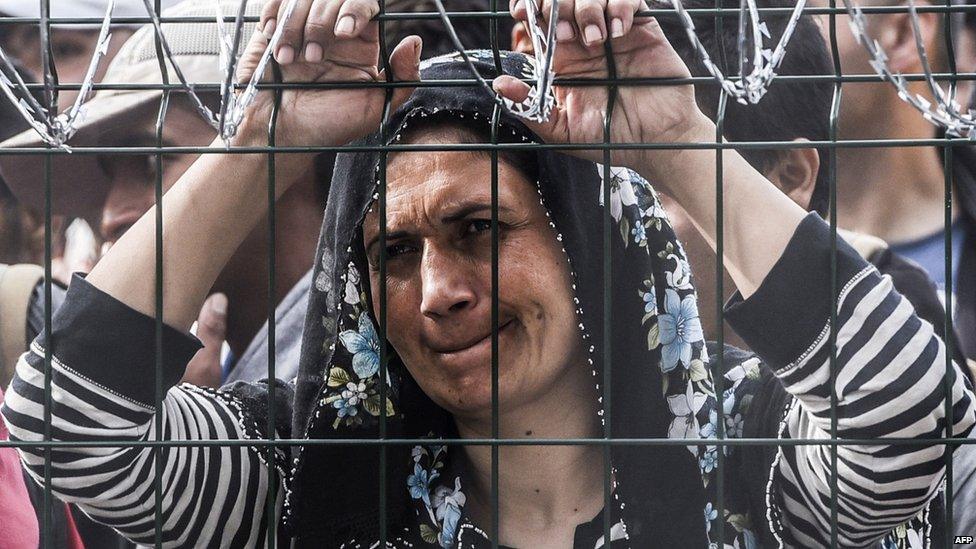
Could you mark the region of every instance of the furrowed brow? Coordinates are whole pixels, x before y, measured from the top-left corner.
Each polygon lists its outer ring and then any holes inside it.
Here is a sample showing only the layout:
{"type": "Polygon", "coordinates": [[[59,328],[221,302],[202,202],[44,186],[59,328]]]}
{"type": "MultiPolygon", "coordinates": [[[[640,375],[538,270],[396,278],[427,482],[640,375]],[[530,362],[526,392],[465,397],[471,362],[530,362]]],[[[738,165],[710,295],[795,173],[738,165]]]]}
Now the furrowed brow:
{"type": "MultiPolygon", "coordinates": [[[[492,206],[490,203],[482,203],[478,202],[464,205],[447,215],[441,218],[441,223],[446,224],[456,222],[476,213],[491,212],[492,206]]],[[[499,213],[503,212],[507,213],[512,210],[499,204],[497,209],[499,213]]]]}

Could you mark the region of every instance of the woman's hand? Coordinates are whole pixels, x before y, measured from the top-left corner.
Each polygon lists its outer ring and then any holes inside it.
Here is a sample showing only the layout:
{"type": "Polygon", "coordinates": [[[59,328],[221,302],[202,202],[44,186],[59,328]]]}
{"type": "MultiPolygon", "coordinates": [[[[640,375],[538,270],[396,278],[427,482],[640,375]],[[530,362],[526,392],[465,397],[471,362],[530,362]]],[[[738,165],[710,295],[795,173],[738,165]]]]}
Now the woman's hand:
{"type": "MultiPolygon", "coordinates": [[[[643,6],[643,0],[560,0],[561,31],[554,61],[557,77],[578,79],[604,79],[610,75],[604,49],[608,25],[617,78],[688,78],[690,73],[653,18],[633,18],[633,14],[643,6]]],[[[722,173],[726,264],[739,290],[748,298],[760,285],[783,252],[805,212],[751,166],[734,149],[723,153],[722,173]]],[[[715,142],[715,126],[696,105],[692,85],[619,85],[612,117],[610,140],[612,144],[639,143],[715,142]]],[[[686,210],[697,228],[714,248],[717,237],[716,177],[718,168],[714,151],[703,149],[657,150],[611,150],[611,163],[634,169],[671,197],[686,210]]],[[[548,143],[602,143],[608,96],[607,86],[555,86],[558,103],[547,123],[528,125],[548,143]]],[[[495,90],[516,101],[524,99],[529,87],[513,77],[496,78],[495,90]]],[[[595,162],[603,162],[603,149],[572,152],[595,162]]],[[[525,6],[513,6],[514,17],[525,20],[525,6]]],[[[544,0],[543,12],[547,14],[550,0],[544,0]]]]}
{"type": "MultiPolygon", "coordinates": [[[[281,40],[273,53],[281,68],[284,82],[292,83],[355,82],[361,83],[382,82],[387,79],[378,63],[380,56],[378,23],[370,20],[379,12],[378,0],[299,0],[291,16],[285,23],[281,40]]],[[[277,143],[286,146],[343,145],[378,129],[387,91],[381,88],[347,88],[343,89],[289,89],[284,92],[277,124],[277,143]]],[[[238,81],[249,80],[280,22],[288,0],[271,0],[264,6],[258,31],[252,37],[239,63],[238,81]]],[[[413,36],[404,39],[390,55],[390,66],[395,80],[419,80],[419,62],[422,45],[419,37],[413,36]]],[[[261,92],[255,100],[243,123],[242,141],[264,141],[273,102],[272,92],[261,92]]],[[[414,91],[409,88],[397,88],[393,94],[393,108],[399,106],[414,91]]]]}
{"type": "MultiPolygon", "coordinates": [[[[643,0],[560,0],[560,21],[557,27],[558,46],[553,60],[556,77],[567,79],[605,79],[610,77],[605,48],[608,32],[618,78],[689,78],[690,73],[653,18],[635,18],[634,14],[645,5],[643,0]]],[[[677,142],[695,140],[700,136],[714,136],[714,127],[696,105],[692,85],[619,85],[612,115],[610,141],[615,144],[628,143],[677,142]]],[[[547,124],[529,124],[535,132],[549,143],[600,143],[604,141],[604,122],[608,99],[608,88],[604,86],[554,86],[557,103],[547,124]]],[[[631,167],[667,185],[663,172],[677,156],[674,151],[632,150],[613,150],[610,158],[615,165],[631,167]]],[[[495,89],[504,96],[517,101],[523,100],[529,92],[529,86],[510,75],[495,79],[495,89]]],[[[603,150],[585,150],[572,153],[597,162],[603,162],[603,150]]],[[[511,6],[514,18],[525,21],[525,0],[519,0],[511,6]]],[[[544,0],[542,12],[547,17],[551,0],[544,0]]]]}

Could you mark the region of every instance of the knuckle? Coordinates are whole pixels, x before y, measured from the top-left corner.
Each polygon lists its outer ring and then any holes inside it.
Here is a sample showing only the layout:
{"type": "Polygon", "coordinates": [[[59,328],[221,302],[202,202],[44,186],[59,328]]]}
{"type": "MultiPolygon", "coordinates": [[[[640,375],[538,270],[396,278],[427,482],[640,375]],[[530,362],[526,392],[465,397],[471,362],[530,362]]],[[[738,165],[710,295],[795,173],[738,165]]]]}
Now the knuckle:
{"type": "Polygon", "coordinates": [[[575,2],[571,1],[567,2],[560,2],[558,7],[558,11],[561,17],[570,17],[575,11],[575,2]]]}
{"type": "Polygon", "coordinates": [[[282,29],[281,40],[286,43],[295,44],[301,41],[303,36],[303,28],[293,25],[289,25],[282,29]]]}
{"type": "Polygon", "coordinates": [[[636,12],[639,4],[639,0],[609,0],[607,8],[607,11],[615,16],[629,16],[636,12]]]}
{"type": "Polygon", "coordinates": [[[331,29],[324,21],[318,20],[307,22],[304,28],[304,39],[307,41],[314,41],[314,39],[329,36],[331,29]]]}
{"type": "Polygon", "coordinates": [[[280,0],[272,0],[264,5],[262,9],[261,16],[261,20],[265,21],[273,17],[276,17],[279,11],[280,0]]]}
{"type": "MultiPolygon", "coordinates": [[[[277,2],[276,8],[276,17],[280,20],[282,19],[287,8],[287,4],[281,2],[277,2]]],[[[300,6],[296,4],[295,10],[297,11],[300,6]]]]}
{"type": "Polygon", "coordinates": [[[379,6],[376,0],[349,0],[344,3],[341,9],[341,13],[346,14],[353,14],[365,18],[371,18],[379,12],[379,6]]]}
{"type": "Polygon", "coordinates": [[[598,20],[603,21],[604,9],[604,5],[596,0],[581,0],[576,3],[576,14],[578,19],[582,21],[592,22],[598,20]]]}

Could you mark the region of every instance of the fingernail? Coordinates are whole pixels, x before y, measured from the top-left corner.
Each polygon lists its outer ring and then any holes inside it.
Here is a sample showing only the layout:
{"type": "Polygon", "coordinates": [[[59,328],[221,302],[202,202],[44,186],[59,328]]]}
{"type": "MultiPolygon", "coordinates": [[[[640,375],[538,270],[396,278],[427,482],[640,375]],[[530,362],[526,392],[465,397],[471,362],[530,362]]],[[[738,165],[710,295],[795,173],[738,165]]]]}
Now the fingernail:
{"type": "Polygon", "coordinates": [[[304,57],[307,62],[316,63],[320,62],[323,58],[323,48],[318,43],[314,42],[309,42],[305,48],[304,57]]]}
{"type": "Polygon", "coordinates": [[[618,38],[624,36],[624,29],[622,20],[618,18],[614,18],[611,23],[611,36],[614,38],[618,38]]]}
{"type": "Polygon", "coordinates": [[[557,22],[556,35],[558,41],[566,41],[571,40],[575,37],[575,32],[572,24],[568,21],[564,21],[557,22]]]}
{"type": "Polygon", "coordinates": [[[279,48],[278,52],[277,59],[280,64],[285,65],[290,64],[294,59],[294,49],[288,45],[284,45],[279,48]]]}
{"type": "Polygon", "coordinates": [[[266,38],[271,39],[274,33],[276,26],[276,19],[269,19],[264,26],[262,30],[266,38]]]}
{"type": "Polygon", "coordinates": [[[597,25],[590,25],[585,28],[584,33],[584,41],[587,45],[591,45],[600,42],[603,38],[602,33],[600,29],[597,25]]]}
{"type": "Polygon", "coordinates": [[[355,17],[347,15],[339,19],[336,26],[335,30],[335,34],[340,35],[350,35],[354,32],[355,28],[355,17]]]}
{"type": "Polygon", "coordinates": [[[211,299],[211,308],[213,312],[219,315],[225,315],[227,311],[228,301],[227,296],[221,293],[218,293],[213,295],[211,299]]]}

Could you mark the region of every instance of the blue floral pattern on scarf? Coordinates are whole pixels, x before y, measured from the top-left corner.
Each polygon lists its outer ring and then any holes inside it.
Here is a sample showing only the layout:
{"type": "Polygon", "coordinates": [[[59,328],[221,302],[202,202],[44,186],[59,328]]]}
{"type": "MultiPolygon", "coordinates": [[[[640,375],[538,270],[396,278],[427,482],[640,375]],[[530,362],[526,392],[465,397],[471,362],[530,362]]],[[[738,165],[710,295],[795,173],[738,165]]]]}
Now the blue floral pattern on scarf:
{"type": "Polygon", "coordinates": [[[434,487],[433,482],[441,476],[441,472],[445,467],[447,447],[442,445],[438,446],[426,446],[418,445],[413,448],[411,455],[414,462],[414,473],[407,478],[407,487],[412,499],[422,503],[426,514],[419,527],[421,537],[426,543],[436,544],[445,549],[454,548],[466,498],[461,489],[461,480],[459,476],[455,477],[452,485],[439,484],[434,487]]]}
{"type": "Polygon", "coordinates": [[[337,429],[341,426],[353,428],[366,424],[373,425],[382,412],[391,417],[396,413],[388,390],[385,406],[381,404],[379,389],[380,344],[372,319],[362,306],[366,299],[359,284],[360,276],[354,264],[350,263],[347,269],[344,302],[349,310],[349,315],[343,318],[343,324],[354,324],[339,333],[339,339],[346,353],[343,360],[334,360],[328,371],[327,385],[328,390],[321,403],[337,411],[332,428],[337,429]]]}

